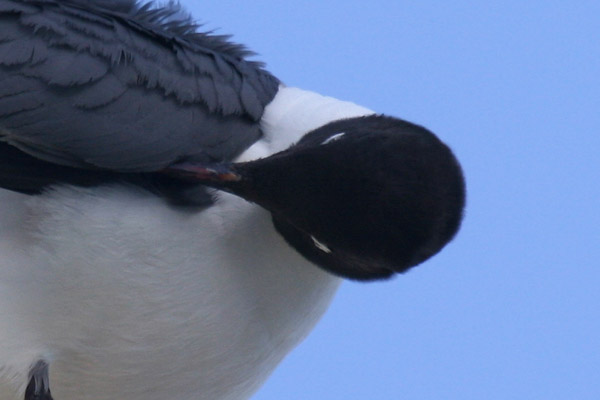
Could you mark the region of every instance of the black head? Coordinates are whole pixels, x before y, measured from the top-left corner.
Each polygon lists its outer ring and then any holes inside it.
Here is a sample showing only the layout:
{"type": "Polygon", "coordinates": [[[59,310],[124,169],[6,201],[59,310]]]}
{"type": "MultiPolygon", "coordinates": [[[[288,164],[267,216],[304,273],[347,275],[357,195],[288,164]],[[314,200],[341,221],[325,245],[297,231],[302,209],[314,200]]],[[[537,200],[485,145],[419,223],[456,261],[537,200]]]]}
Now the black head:
{"type": "Polygon", "coordinates": [[[335,274],[352,279],[365,280],[386,278],[396,272],[403,272],[436,254],[456,233],[460,225],[465,199],[464,179],[459,165],[449,148],[425,128],[394,118],[383,116],[368,116],[332,122],[308,133],[295,145],[284,151],[260,160],[220,167],[209,184],[229,191],[256,203],[271,211],[275,227],[291,246],[312,262],[335,274]]]}

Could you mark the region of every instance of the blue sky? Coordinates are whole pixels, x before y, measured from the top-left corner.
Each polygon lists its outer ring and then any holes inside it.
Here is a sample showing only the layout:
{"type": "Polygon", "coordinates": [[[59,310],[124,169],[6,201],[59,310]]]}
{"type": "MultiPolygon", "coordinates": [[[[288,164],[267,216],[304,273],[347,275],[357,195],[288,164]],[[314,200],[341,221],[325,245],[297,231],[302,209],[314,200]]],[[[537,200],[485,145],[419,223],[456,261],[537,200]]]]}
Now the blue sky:
{"type": "Polygon", "coordinates": [[[371,284],[345,283],[327,314],[308,339],[290,355],[253,399],[257,400],[356,399],[600,399],[600,270],[598,259],[600,240],[600,30],[598,1],[470,1],[293,1],[269,0],[212,2],[183,0],[195,18],[249,46],[284,83],[347,100],[427,126],[454,148],[467,177],[468,203],[464,225],[456,240],[435,258],[390,282],[371,284]]]}

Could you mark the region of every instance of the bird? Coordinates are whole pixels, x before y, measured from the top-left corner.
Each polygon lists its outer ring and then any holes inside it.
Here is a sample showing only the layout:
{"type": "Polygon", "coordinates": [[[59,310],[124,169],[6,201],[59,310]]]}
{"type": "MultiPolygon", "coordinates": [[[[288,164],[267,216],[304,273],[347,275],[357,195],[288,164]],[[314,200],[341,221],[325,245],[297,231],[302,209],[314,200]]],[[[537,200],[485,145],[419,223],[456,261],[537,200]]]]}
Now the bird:
{"type": "Polygon", "coordinates": [[[181,6],[173,2],[161,5],[128,0],[0,0],[0,344],[0,398],[8,400],[186,400],[190,399],[237,400],[250,398],[285,356],[308,335],[328,307],[342,279],[362,281],[383,280],[402,273],[432,257],[454,238],[462,221],[466,192],[462,169],[451,149],[427,128],[395,117],[376,113],[366,107],[286,85],[250,57],[254,54],[227,36],[204,31],[181,6]]]}

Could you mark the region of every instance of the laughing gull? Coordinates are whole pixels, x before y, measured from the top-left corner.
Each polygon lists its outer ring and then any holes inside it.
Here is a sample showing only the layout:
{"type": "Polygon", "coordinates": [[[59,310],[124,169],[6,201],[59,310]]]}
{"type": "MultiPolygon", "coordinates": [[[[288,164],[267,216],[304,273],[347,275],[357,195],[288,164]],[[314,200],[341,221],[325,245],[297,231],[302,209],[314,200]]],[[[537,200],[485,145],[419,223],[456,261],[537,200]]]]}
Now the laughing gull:
{"type": "Polygon", "coordinates": [[[176,4],[159,7],[127,0],[0,0],[0,351],[0,399],[5,400],[189,400],[245,400],[255,392],[285,355],[307,335],[328,307],[342,277],[358,280],[384,279],[427,260],[452,239],[460,225],[465,194],[461,170],[449,148],[425,128],[343,101],[284,85],[256,62],[247,60],[248,50],[225,37],[202,32],[176,4]]]}

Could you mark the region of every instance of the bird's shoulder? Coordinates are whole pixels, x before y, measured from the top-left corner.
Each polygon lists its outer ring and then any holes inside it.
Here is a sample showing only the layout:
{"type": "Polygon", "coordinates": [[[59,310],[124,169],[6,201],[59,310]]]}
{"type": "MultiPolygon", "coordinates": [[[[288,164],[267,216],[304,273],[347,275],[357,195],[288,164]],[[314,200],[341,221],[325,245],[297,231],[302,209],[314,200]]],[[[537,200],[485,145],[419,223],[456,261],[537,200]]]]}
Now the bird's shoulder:
{"type": "MultiPolygon", "coordinates": [[[[97,169],[124,172],[152,172],[183,159],[229,160],[237,155],[260,137],[259,121],[265,107],[277,93],[279,81],[258,63],[246,59],[251,53],[244,47],[231,42],[227,37],[200,31],[189,15],[173,3],[160,7],[129,0],[0,0],[0,140],[12,148],[2,149],[11,154],[12,166],[3,160],[3,169],[18,170],[19,164],[32,165],[28,156],[55,165],[84,169],[97,169]],[[20,160],[14,148],[25,154],[20,160]]],[[[12,176],[17,181],[28,177],[12,176]]]]}

